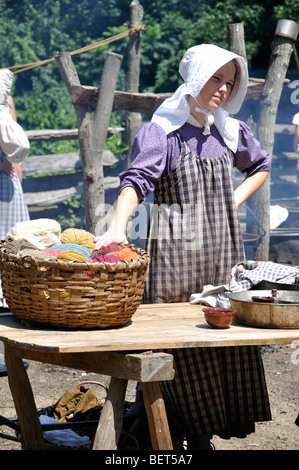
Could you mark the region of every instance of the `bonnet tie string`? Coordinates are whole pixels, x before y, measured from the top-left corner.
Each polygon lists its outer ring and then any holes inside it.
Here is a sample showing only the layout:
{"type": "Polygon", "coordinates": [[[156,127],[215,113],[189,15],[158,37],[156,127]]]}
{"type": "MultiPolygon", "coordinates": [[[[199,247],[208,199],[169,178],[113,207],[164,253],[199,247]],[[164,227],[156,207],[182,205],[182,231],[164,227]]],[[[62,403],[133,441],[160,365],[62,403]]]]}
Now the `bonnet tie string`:
{"type": "Polygon", "coordinates": [[[205,115],[205,124],[204,128],[203,135],[208,135],[212,132],[210,132],[210,127],[214,122],[214,115],[201,106],[201,105],[195,97],[193,97],[196,102],[198,105],[199,106],[195,107],[195,111],[204,113],[205,115]]]}

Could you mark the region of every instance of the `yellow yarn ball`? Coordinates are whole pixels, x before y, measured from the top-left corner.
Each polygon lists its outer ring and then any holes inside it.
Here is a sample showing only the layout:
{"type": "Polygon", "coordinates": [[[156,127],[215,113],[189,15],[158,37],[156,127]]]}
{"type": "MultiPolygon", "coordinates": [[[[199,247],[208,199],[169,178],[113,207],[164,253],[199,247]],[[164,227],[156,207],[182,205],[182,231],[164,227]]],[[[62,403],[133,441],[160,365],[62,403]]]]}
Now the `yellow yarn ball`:
{"type": "Polygon", "coordinates": [[[68,250],[61,252],[57,257],[57,259],[65,261],[71,261],[86,262],[87,260],[87,259],[82,253],[72,250],[68,250]]]}
{"type": "Polygon", "coordinates": [[[95,235],[94,235],[87,231],[82,229],[69,228],[64,231],[61,235],[61,242],[65,244],[68,243],[81,245],[87,248],[92,251],[93,250],[95,245],[94,241],[95,235]]]}

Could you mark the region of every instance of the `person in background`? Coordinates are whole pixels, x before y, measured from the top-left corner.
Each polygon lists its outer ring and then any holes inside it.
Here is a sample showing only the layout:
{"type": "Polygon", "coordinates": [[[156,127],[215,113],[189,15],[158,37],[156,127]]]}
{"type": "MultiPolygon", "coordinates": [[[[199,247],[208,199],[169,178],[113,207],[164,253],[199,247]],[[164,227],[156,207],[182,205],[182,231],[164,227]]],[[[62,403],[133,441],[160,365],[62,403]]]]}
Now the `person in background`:
{"type": "MultiPolygon", "coordinates": [[[[20,164],[23,159],[30,146],[28,139],[24,131],[17,121],[13,99],[10,94],[13,81],[13,73],[9,70],[3,68],[0,72],[0,232],[1,240],[4,240],[8,232],[17,222],[21,222],[29,219],[29,215],[21,184],[22,178],[22,173],[20,164]]],[[[0,308],[6,309],[6,303],[2,291],[0,279],[0,308]]]]}
{"type": "MultiPolygon", "coordinates": [[[[153,115],[152,121],[141,126],[132,144],[130,165],[120,176],[120,192],[113,220],[106,233],[95,238],[97,250],[112,242],[127,242],[125,230],[129,218],[137,204],[153,191],[155,204],[151,214],[147,250],[151,256],[145,287],[144,299],[145,303],[188,302],[192,293],[201,292],[205,285],[217,286],[229,283],[233,266],[246,259],[237,210],[243,202],[261,187],[268,175],[270,167],[270,156],[263,150],[247,125],[228,116],[238,112],[247,92],[248,76],[246,63],[239,55],[210,44],[203,44],[189,49],[180,62],[179,72],[184,82],[169,99],[165,100],[153,115]],[[232,180],[233,165],[246,175],[234,192],[232,180]]],[[[260,349],[254,346],[241,347],[174,349],[166,350],[174,356],[175,377],[172,381],[160,382],[172,435],[181,441],[186,437],[188,450],[207,450],[211,448],[210,440],[214,434],[223,438],[244,437],[255,430],[254,422],[271,420],[271,415],[260,349]]]]}
{"type": "MultiPolygon", "coordinates": [[[[293,118],[292,124],[296,125],[295,126],[295,131],[293,143],[293,149],[298,155],[299,153],[299,113],[296,113],[293,118]]],[[[296,180],[297,186],[297,197],[299,200],[299,158],[298,156],[296,166],[297,176],[296,180]]]]}

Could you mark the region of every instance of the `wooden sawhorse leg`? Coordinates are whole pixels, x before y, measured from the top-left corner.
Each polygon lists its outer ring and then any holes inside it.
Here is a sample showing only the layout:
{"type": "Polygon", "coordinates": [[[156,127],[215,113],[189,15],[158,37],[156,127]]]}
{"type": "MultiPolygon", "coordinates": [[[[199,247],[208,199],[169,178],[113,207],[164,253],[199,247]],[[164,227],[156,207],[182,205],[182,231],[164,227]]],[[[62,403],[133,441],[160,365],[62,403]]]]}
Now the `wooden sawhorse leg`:
{"type": "Polygon", "coordinates": [[[38,450],[45,449],[45,445],[42,431],[31,387],[26,370],[21,357],[16,356],[13,350],[5,346],[5,360],[7,371],[9,385],[13,397],[18,418],[22,432],[22,437],[25,450],[38,450]]]}
{"type": "Polygon", "coordinates": [[[100,418],[93,446],[93,450],[99,450],[103,449],[112,450],[116,450],[122,429],[125,397],[128,380],[111,377],[110,383],[107,396],[105,402],[100,418]]]}
{"type": "Polygon", "coordinates": [[[150,433],[153,450],[171,450],[173,449],[164,402],[160,388],[159,382],[143,382],[142,385],[143,397],[148,419],[150,433]]]}
{"type": "Polygon", "coordinates": [[[116,352],[66,353],[50,353],[25,350],[5,344],[5,359],[10,389],[13,397],[21,431],[25,450],[40,450],[46,448],[34,398],[26,370],[22,358],[68,367],[85,370],[110,376],[111,380],[105,404],[102,411],[94,441],[93,450],[116,450],[122,427],[125,396],[128,380],[141,382],[149,426],[153,450],[173,450],[164,403],[160,390],[159,381],[172,380],[174,375],[173,364],[173,358],[170,354],[162,353],[144,353],[128,354],[116,352]]]}
{"type": "Polygon", "coordinates": [[[136,380],[141,382],[144,402],[146,410],[153,450],[171,450],[173,449],[164,402],[159,385],[159,380],[172,380],[174,375],[173,366],[173,356],[163,353],[142,353],[140,354],[127,354],[125,357],[128,362],[122,373],[126,376],[126,379],[112,377],[110,383],[109,390],[99,423],[93,446],[94,450],[105,449],[116,450],[122,428],[123,418],[123,406],[127,384],[127,380],[136,380]]]}
{"type": "MultiPolygon", "coordinates": [[[[123,407],[127,384],[127,380],[114,378],[112,376],[105,404],[100,419],[93,447],[93,450],[108,449],[112,449],[116,450],[122,429],[123,419],[123,407]]],[[[153,450],[172,450],[173,448],[164,403],[161,392],[160,387],[158,382],[143,382],[142,387],[144,402],[147,414],[151,440],[153,450]]]]}

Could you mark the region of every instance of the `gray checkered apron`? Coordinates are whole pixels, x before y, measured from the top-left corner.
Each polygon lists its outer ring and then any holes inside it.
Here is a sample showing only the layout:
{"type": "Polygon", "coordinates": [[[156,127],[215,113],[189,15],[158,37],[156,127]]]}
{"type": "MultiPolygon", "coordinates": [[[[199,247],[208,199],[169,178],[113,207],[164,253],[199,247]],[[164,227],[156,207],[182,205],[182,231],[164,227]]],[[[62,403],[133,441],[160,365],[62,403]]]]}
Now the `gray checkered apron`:
{"type": "MultiPolygon", "coordinates": [[[[189,301],[190,295],[201,291],[205,284],[217,285],[229,283],[231,276],[231,268],[239,262],[244,260],[244,250],[234,198],[232,179],[232,156],[228,148],[222,157],[213,159],[203,158],[192,154],[183,138],[177,133],[182,148],[175,170],[159,181],[155,190],[153,207],[150,218],[150,228],[147,249],[152,256],[145,289],[144,302],[152,303],[189,301]]],[[[271,419],[271,415],[262,362],[259,347],[241,347],[178,349],[166,350],[174,356],[176,374],[174,380],[161,383],[171,429],[183,436],[190,435],[217,434],[227,438],[233,435],[243,437],[254,429],[249,423],[271,419]]]]}
{"type": "MultiPolygon", "coordinates": [[[[0,172],[0,240],[4,240],[8,232],[17,222],[21,222],[29,219],[29,215],[21,184],[16,172],[14,172],[13,179],[4,172],[0,172]]],[[[0,162],[1,164],[6,157],[4,153],[0,148],[0,162]]],[[[1,284],[1,276],[0,278],[0,303],[2,300],[3,294],[1,284]]]]}
{"type": "MultiPolygon", "coordinates": [[[[4,172],[0,172],[0,232],[1,240],[4,240],[9,230],[18,222],[29,220],[29,215],[21,184],[16,172],[14,172],[13,179],[4,172]]],[[[6,157],[0,148],[0,164],[6,157]]]]}
{"type": "Polygon", "coordinates": [[[145,299],[149,303],[189,301],[191,293],[201,292],[204,285],[210,284],[214,286],[229,282],[231,278],[231,268],[240,261],[244,260],[244,248],[234,198],[232,179],[232,157],[228,149],[222,157],[213,159],[197,157],[190,152],[187,145],[177,134],[181,141],[181,153],[175,170],[158,182],[154,195],[154,203],[150,216],[150,230],[146,249],[152,254],[145,291],[145,299]]]}

